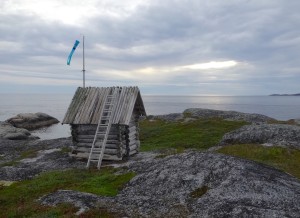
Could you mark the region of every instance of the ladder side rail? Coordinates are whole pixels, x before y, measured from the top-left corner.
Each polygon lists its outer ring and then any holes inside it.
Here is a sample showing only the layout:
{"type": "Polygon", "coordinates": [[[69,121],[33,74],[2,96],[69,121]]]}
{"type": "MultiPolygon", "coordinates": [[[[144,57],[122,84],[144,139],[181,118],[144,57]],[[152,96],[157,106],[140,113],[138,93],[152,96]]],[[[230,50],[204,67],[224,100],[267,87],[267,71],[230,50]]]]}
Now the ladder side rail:
{"type": "MultiPolygon", "coordinates": [[[[103,112],[103,111],[105,107],[105,102],[104,100],[104,104],[102,108],[101,109],[100,115],[97,127],[93,141],[92,145],[88,159],[87,166],[85,167],[89,168],[93,152],[93,150],[95,146],[97,139],[97,134],[99,130],[99,127],[101,123],[103,112]]],[[[109,90],[105,90],[104,99],[106,99],[108,94],[109,94],[109,90]]]]}
{"type": "Polygon", "coordinates": [[[112,112],[110,116],[108,121],[108,125],[106,131],[106,133],[102,142],[101,152],[100,153],[97,168],[100,169],[105,150],[106,144],[111,127],[113,119],[114,111],[115,113],[117,99],[119,95],[119,88],[116,87],[113,94],[114,97],[112,102],[111,100],[111,106],[108,108],[112,107],[112,112]]]}

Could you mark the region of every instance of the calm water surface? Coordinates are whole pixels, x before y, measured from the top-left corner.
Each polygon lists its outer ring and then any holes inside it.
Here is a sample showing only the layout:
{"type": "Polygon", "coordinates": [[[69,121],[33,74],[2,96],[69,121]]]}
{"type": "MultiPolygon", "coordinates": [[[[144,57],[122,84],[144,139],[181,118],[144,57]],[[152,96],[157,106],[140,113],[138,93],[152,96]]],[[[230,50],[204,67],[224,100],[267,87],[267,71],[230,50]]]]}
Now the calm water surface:
{"type": "MultiPolygon", "coordinates": [[[[215,96],[143,96],[143,100],[145,105],[146,111],[148,115],[154,115],[181,112],[188,108],[204,108],[220,110],[231,110],[249,113],[257,113],[262,114],[281,120],[300,118],[300,96],[215,96]]],[[[28,113],[43,112],[55,117],[61,121],[62,120],[72,98],[73,94],[0,94],[0,121],[5,120],[19,113],[28,113]]],[[[70,136],[70,130],[69,125],[65,125],[57,124],[45,129],[34,131],[33,134],[37,135],[43,139],[66,137],[70,136]]]]}

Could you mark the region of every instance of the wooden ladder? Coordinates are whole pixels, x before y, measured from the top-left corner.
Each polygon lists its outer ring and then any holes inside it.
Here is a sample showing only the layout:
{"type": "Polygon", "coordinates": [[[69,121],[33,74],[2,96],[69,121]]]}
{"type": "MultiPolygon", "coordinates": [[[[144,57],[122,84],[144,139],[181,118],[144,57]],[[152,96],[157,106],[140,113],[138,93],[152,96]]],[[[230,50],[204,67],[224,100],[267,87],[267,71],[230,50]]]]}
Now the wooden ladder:
{"type": "Polygon", "coordinates": [[[108,95],[107,95],[104,103],[104,107],[102,107],[101,115],[99,119],[98,124],[92,145],[86,167],[89,168],[92,161],[93,162],[97,162],[97,168],[100,169],[103,158],[106,145],[109,133],[111,128],[113,115],[114,115],[114,111],[116,107],[117,98],[119,97],[119,90],[117,87],[109,91],[108,95]]]}

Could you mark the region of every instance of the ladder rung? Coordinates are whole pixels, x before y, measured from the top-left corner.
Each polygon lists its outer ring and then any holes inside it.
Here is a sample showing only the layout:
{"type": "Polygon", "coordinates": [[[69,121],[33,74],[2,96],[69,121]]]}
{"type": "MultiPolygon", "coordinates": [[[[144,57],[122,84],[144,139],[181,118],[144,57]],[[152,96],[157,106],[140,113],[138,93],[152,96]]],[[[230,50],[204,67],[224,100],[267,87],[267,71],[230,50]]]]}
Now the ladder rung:
{"type": "Polygon", "coordinates": [[[95,149],[97,150],[93,149],[92,152],[93,153],[101,153],[102,152],[101,149],[95,149]]]}

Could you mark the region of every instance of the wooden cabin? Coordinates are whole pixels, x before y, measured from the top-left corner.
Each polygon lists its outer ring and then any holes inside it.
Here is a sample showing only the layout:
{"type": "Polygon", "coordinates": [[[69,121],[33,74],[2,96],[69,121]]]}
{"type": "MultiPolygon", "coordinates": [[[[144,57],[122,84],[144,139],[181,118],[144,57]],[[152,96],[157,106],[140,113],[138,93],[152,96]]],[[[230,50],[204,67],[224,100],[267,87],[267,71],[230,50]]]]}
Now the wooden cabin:
{"type": "Polygon", "coordinates": [[[110,102],[114,108],[110,115],[111,128],[107,130],[108,134],[103,157],[104,160],[121,160],[138,152],[140,147],[138,119],[142,116],[146,116],[145,110],[141,95],[138,87],[91,87],[83,88],[79,87],[76,92],[69,106],[62,123],[71,125],[71,132],[74,145],[73,153],[76,157],[83,158],[89,158],[93,142],[95,139],[96,132],[98,131],[97,126],[100,125],[102,117],[107,115],[105,105],[112,93],[117,93],[117,98],[113,101],[110,102]]]}

